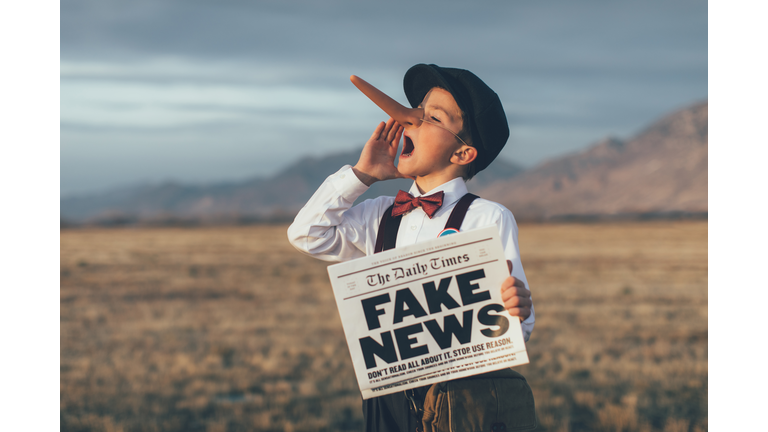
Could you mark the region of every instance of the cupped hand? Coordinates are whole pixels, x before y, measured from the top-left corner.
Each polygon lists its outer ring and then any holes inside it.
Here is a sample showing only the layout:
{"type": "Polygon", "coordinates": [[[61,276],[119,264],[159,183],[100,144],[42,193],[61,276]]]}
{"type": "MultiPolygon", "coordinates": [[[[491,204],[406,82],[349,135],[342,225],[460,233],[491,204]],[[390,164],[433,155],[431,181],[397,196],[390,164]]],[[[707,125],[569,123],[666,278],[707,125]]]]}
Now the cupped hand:
{"type": "Polygon", "coordinates": [[[353,170],[360,180],[368,186],[377,181],[399,178],[411,178],[403,175],[398,171],[394,164],[399,144],[404,128],[398,123],[394,119],[390,118],[386,123],[382,122],[377,126],[369,140],[367,141],[358,161],[353,170]]]}

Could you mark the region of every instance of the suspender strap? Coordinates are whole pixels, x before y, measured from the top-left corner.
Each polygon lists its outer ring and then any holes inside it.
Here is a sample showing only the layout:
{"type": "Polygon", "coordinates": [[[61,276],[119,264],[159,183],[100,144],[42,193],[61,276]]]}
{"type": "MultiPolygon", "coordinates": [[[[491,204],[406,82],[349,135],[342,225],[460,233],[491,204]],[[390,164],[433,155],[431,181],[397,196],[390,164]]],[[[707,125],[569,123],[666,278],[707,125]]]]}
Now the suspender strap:
{"type": "MultiPolygon", "coordinates": [[[[394,248],[402,216],[394,217],[391,215],[394,204],[385,210],[379,225],[374,253],[378,253],[382,251],[394,248]]],[[[479,197],[471,193],[467,193],[461,198],[452,211],[444,229],[452,228],[459,231],[468,209],[472,202],[479,197]]]]}
{"type": "Polygon", "coordinates": [[[392,212],[394,205],[393,204],[385,210],[379,225],[374,253],[378,253],[385,250],[393,249],[395,246],[397,235],[401,221],[402,215],[395,217],[392,216],[392,212]]]}
{"type": "Polygon", "coordinates": [[[461,198],[452,211],[448,221],[445,226],[444,229],[452,228],[459,231],[468,209],[472,202],[479,197],[471,193],[467,193],[461,198]]]}

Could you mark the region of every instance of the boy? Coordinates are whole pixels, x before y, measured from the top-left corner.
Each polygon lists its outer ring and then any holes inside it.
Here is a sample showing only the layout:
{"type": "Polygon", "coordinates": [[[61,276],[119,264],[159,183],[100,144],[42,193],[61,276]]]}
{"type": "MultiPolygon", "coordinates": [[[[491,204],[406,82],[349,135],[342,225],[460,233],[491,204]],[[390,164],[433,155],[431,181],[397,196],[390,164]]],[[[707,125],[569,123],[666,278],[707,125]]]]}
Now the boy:
{"type": "MultiPolygon", "coordinates": [[[[395,243],[400,247],[441,236],[457,203],[467,192],[465,181],[489,165],[506,143],[509,133],[506,117],[498,96],[482,80],[466,70],[419,64],[409,69],[404,78],[404,89],[410,104],[423,110],[422,124],[406,129],[392,119],[379,124],[365,146],[355,167],[346,166],[326,179],[298,215],[288,231],[289,240],[298,250],[323,260],[336,262],[350,260],[376,252],[379,227],[385,212],[392,212],[387,218],[401,217],[395,243]],[[381,197],[352,206],[353,202],[375,182],[395,178],[409,178],[415,180],[409,194],[399,191],[397,198],[381,197]],[[405,140],[397,168],[394,163],[401,137],[405,140]]],[[[502,297],[508,313],[521,319],[525,341],[529,339],[534,323],[533,305],[519,254],[516,223],[511,212],[499,204],[476,198],[469,206],[459,228],[463,231],[494,225],[498,227],[511,275],[501,284],[502,297]]],[[[410,407],[415,403],[419,407],[429,386],[365,400],[363,408],[367,431],[413,431],[421,428],[419,413],[410,407]]]]}

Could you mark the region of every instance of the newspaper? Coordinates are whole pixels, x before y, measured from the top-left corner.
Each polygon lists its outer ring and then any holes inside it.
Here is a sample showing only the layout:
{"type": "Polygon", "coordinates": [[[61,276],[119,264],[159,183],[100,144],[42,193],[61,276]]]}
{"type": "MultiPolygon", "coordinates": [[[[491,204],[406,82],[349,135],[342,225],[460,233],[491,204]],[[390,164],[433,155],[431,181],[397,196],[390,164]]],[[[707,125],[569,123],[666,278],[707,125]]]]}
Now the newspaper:
{"type": "Polygon", "coordinates": [[[493,371],[529,362],[519,319],[508,314],[504,308],[500,290],[501,283],[509,274],[497,228],[493,226],[450,235],[327,267],[360,389],[364,399],[439,382],[493,371]]]}

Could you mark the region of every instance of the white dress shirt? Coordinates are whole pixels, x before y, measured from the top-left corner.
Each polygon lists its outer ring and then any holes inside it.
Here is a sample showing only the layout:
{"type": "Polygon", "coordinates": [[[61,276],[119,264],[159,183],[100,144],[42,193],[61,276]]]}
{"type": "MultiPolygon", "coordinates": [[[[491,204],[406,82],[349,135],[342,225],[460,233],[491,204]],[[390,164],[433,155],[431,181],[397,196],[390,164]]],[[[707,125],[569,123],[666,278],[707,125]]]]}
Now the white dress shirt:
{"type": "MultiPolygon", "coordinates": [[[[382,196],[353,206],[354,201],[369,188],[357,178],[349,164],[326,179],[298,214],[288,230],[288,237],[293,246],[300,251],[319,259],[331,262],[341,262],[373,254],[379,225],[383,213],[394,201],[394,197],[382,196]]],[[[403,216],[397,235],[396,246],[410,245],[426,240],[436,238],[443,229],[455,205],[468,191],[462,178],[457,178],[423,194],[419,193],[415,181],[409,192],[414,196],[418,197],[444,191],[443,205],[430,219],[419,206],[403,216]]],[[[498,227],[506,259],[513,263],[512,276],[524,282],[526,287],[530,290],[520,258],[517,225],[511,212],[500,204],[482,199],[472,201],[461,227],[462,231],[494,225],[498,227]]],[[[532,306],[531,314],[522,324],[524,339],[528,340],[536,322],[532,306]]]]}

